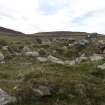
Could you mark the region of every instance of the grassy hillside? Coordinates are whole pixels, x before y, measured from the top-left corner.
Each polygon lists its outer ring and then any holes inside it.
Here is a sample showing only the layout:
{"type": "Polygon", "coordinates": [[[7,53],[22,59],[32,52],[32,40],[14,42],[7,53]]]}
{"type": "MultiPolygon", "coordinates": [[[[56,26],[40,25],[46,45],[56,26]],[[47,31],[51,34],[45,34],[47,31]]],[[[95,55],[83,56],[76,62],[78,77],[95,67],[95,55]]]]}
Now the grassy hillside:
{"type": "MultiPolygon", "coordinates": [[[[99,46],[99,40],[101,39],[89,39],[90,42],[83,45],[81,45],[81,43],[77,41],[73,42],[66,41],[60,42],[52,42],[47,44],[43,44],[41,40],[30,37],[25,36],[21,36],[9,35],[5,33],[0,32],[0,51],[4,56],[4,60],[3,58],[4,63],[3,64],[1,60],[0,69],[0,88],[6,91],[7,92],[12,96],[16,97],[17,101],[14,103],[7,104],[10,105],[104,105],[105,103],[105,71],[98,68],[97,67],[98,65],[102,65],[105,61],[104,59],[97,60],[95,61],[91,61],[90,59],[82,61],[73,65],[68,65],[65,63],[54,63],[54,57],[58,58],[63,61],[70,61],[80,56],[85,53],[87,57],[91,56],[95,53],[99,53],[100,51],[98,44],[99,46]],[[48,55],[53,56],[53,61],[49,60],[42,62],[38,60],[38,57],[46,58],[50,56],[48,55]],[[35,52],[33,53],[28,53],[27,55],[27,52],[35,52]],[[39,55],[36,54],[38,53],[39,55]]],[[[101,55],[104,57],[104,54],[101,55]]],[[[85,39],[80,39],[83,40],[85,39]]]]}

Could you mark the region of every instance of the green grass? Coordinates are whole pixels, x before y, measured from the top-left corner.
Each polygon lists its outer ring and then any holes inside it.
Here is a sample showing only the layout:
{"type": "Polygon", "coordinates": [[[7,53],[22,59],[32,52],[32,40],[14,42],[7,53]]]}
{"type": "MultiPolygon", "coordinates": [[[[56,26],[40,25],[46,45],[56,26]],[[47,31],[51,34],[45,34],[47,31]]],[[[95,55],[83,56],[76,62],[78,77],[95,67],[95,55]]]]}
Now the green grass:
{"type": "MultiPolygon", "coordinates": [[[[12,89],[16,86],[20,86],[24,91],[21,92],[23,92],[26,97],[26,99],[22,100],[18,103],[12,104],[15,105],[57,105],[55,104],[62,105],[75,105],[75,104],[79,105],[83,105],[88,100],[90,100],[90,103],[92,100],[96,102],[92,102],[95,103],[99,100],[99,104],[96,105],[100,105],[100,100],[101,102],[105,101],[102,99],[105,97],[104,90],[105,92],[104,80],[99,76],[92,75],[92,72],[98,71],[96,69],[96,65],[100,64],[103,62],[84,63],[79,65],[68,67],[70,66],[65,66],[56,64],[46,63],[40,63],[33,59],[23,60],[25,59],[19,58],[14,58],[11,62],[6,65],[1,65],[0,70],[0,77],[2,76],[0,83],[0,87],[9,92],[10,94],[15,95],[18,97],[21,97],[14,93],[17,92],[12,89]],[[59,92],[52,94],[52,96],[47,97],[40,99],[31,99],[29,98],[30,96],[28,96],[29,94],[25,94],[28,90],[27,89],[32,86],[33,82],[31,81],[40,81],[44,82],[49,81],[47,82],[55,84],[64,92],[59,93],[59,92]],[[19,66],[23,61],[23,63],[28,62],[26,61],[31,62],[33,63],[30,65],[19,66]],[[90,96],[85,96],[88,92],[89,91],[90,92],[89,94],[90,96]],[[92,96],[90,95],[95,95],[92,93],[90,93],[94,91],[96,96],[92,96]],[[79,85],[83,85],[83,87],[78,87],[79,85]],[[87,88],[88,86],[89,90],[83,90],[87,88]],[[83,94],[84,96],[80,95],[82,94],[81,91],[83,91],[83,94]],[[91,96],[94,99],[91,100],[91,96]],[[93,89],[94,87],[95,89],[95,90],[93,89]]],[[[30,94],[30,95],[31,95],[31,91],[30,94]]]]}

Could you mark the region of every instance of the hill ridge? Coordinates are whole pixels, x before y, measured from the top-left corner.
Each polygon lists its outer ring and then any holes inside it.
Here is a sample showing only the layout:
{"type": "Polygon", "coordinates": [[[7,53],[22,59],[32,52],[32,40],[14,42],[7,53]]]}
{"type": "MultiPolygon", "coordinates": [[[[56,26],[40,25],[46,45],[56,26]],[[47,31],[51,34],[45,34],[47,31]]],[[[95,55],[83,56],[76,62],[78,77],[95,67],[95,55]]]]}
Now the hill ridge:
{"type": "Polygon", "coordinates": [[[0,32],[3,32],[16,34],[24,34],[22,32],[16,31],[8,28],[2,27],[0,25],[0,32]]]}

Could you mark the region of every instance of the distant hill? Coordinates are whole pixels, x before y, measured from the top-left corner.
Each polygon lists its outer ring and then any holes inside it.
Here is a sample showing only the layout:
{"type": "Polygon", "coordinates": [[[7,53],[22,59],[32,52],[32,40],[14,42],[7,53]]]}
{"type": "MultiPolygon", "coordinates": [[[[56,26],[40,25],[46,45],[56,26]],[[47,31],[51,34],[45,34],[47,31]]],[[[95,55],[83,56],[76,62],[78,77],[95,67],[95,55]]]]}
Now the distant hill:
{"type": "Polygon", "coordinates": [[[70,36],[75,35],[73,36],[77,35],[75,36],[80,35],[88,35],[90,33],[83,32],[79,32],[65,31],[53,31],[51,32],[41,32],[33,34],[30,35],[39,36],[70,36]]]}
{"type": "MultiPolygon", "coordinates": [[[[14,36],[18,36],[16,35],[21,36],[33,37],[37,37],[41,38],[46,37],[44,38],[49,37],[59,37],[57,38],[62,37],[64,38],[67,37],[65,38],[70,37],[84,37],[88,35],[89,34],[91,33],[83,32],[79,32],[65,31],[58,31],[44,32],[40,32],[32,34],[25,34],[21,32],[6,28],[2,27],[0,27],[0,35],[5,35],[14,36]]],[[[99,36],[102,34],[98,34],[99,36]]]]}
{"type": "Polygon", "coordinates": [[[0,32],[3,33],[1,32],[5,33],[18,34],[22,34],[24,33],[20,32],[10,29],[2,27],[0,27],[0,32]]]}

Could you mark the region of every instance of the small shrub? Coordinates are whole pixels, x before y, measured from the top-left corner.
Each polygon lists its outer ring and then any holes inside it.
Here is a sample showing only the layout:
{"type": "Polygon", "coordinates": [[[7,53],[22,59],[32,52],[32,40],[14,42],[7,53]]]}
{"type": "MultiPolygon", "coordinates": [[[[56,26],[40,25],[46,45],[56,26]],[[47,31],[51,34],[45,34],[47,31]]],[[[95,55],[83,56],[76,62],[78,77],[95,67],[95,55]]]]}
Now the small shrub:
{"type": "Polygon", "coordinates": [[[105,78],[105,71],[100,69],[97,69],[91,73],[93,76],[101,78],[105,78]]]}
{"type": "Polygon", "coordinates": [[[7,73],[0,72],[0,79],[7,79],[9,76],[7,73]]]}
{"type": "Polygon", "coordinates": [[[8,42],[4,40],[0,40],[0,46],[4,46],[8,45],[8,42]]]}
{"type": "Polygon", "coordinates": [[[45,49],[41,48],[39,51],[40,56],[47,56],[47,51],[46,53],[45,49]]]}
{"type": "Polygon", "coordinates": [[[38,38],[36,40],[38,44],[42,44],[42,40],[38,38]]]}
{"type": "Polygon", "coordinates": [[[24,75],[24,81],[26,81],[30,80],[34,78],[40,78],[41,77],[41,73],[37,73],[31,72],[29,73],[24,75]]]}

